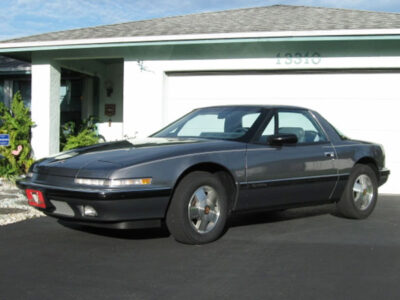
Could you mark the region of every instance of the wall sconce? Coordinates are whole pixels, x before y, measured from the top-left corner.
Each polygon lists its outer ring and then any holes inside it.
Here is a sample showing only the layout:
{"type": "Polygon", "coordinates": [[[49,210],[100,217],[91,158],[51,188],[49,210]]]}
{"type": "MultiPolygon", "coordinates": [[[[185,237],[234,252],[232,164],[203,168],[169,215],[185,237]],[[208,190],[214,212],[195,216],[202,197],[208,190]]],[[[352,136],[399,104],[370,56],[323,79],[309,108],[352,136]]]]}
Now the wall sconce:
{"type": "Polygon", "coordinates": [[[104,82],[105,90],[106,88],[106,93],[107,97],[111,97],[111,96],[113,92],[113,84],[111,80],[107,80],[104,82]]]}

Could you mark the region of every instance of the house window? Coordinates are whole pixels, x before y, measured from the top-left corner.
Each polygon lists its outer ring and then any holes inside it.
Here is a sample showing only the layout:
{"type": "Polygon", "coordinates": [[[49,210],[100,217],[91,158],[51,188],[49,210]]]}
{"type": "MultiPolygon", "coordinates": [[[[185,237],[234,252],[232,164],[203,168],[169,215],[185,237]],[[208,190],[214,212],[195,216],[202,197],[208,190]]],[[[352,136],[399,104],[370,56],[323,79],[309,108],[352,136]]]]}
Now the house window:
{"type": "Polygon", "coordinates": [[[21,94],[24,103],[29,109],[31,106],[31,81],[29,80],[14,80],[13,83],[13,95],[19,91],[21,94]]]}

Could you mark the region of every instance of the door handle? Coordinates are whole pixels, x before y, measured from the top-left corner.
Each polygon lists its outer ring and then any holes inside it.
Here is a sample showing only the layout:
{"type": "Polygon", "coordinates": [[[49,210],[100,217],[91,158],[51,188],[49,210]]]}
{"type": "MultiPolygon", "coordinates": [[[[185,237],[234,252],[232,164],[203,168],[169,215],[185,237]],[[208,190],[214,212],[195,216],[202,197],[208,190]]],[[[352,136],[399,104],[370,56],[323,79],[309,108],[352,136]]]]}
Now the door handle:
{"type": "Polygon", "coordinates": [[[334,158],[335,156],[334,152],[326,152],[324,153],[325,157],[334,158]]]}

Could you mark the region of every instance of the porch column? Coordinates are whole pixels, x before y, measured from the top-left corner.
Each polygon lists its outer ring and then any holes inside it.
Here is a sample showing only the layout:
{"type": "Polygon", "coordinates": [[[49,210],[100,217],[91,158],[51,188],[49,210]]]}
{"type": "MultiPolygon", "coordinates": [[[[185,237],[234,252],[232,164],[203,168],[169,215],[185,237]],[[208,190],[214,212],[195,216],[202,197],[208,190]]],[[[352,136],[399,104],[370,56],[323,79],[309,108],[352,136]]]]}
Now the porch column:
{"type": "Polygon", "coordinates": [[[32,63],[32,90],[31,111],[32,119],[35,124],[34,128],[32,128],[32,145],[35,159],[39,159],[59,152],[60,109],[60,79],[61,81],[60,68],[55,63],[48,61],[43,62],[34,60],[32,63]]]}
{"type": "Polygon", "coordinates": [[[137,137],[141,138],[149,135],[161,128],[162,124],[163,87],[164,83],[164,73],[157,62],[143,62],[135,60],[131,60],[125,59],[124,63],[123,100],[123,135],[126,137],[137,137]]]}

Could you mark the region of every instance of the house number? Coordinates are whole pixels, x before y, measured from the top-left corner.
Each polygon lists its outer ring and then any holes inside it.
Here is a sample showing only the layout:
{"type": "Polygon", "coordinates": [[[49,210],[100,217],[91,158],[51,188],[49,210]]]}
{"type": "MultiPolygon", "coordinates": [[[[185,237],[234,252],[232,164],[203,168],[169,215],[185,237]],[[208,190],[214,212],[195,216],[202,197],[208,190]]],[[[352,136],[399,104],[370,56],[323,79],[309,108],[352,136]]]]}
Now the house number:
{"type": "Polygon", "coordinates": [[[321,55],[317,52],[309,53],[311,52],[299,53],[301,52],[292,53],[288,52],[283,54],[279,52],[276,56],[277,62],[275,63],[280,64],[284,64],[288,65],[295,64],[299,65],[300,64],[319,64],[321,61],[321,55]]]}

